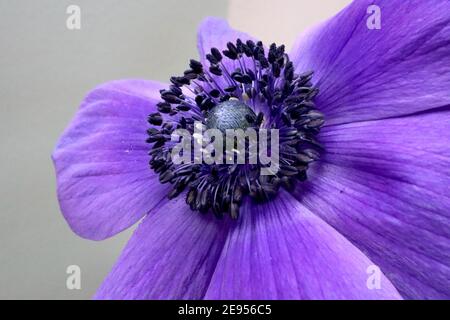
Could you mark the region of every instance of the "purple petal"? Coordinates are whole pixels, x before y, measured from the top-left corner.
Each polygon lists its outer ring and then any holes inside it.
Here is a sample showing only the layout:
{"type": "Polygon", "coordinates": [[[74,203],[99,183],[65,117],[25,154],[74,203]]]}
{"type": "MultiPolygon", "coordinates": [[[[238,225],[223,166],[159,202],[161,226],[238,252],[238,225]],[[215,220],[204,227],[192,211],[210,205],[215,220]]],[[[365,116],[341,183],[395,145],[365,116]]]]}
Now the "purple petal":
{"type": "Polygon", "coordinates": [[[107,238],[131,226],[160,202],[168,192],[159,183],[157,178],[150,169],[148,163],[148,151],[150,147],[146,142],[147,116],[154,111],[162,84],[140,80],[125,80],[111,82],[96,88],[84,100],[77,114],[60,139],[52,156],[56,170],[58,197],[62,213],[75,233],[83,237],[96,240],[107,238]]]}
{"type": "Polygon", "coordinates": [[[291,56],[296,65],[297,71],[315,70],[314,80],[321,91],[316,101],[319,108],[325,113],[327,125],[399,116],[440,107],[450,104],[450,39],[450,2],[446,0],[437,0],[432,3],[420,0],[407,1],[401,0],[378,1],[368,0],[359,0],[354,2],[333,18],[312,29],[299,39],[293,49],[291,56]],[[368,7],[374,3],[381,8],[381,30],[370,30],[366,24],[370,16],[367,12],[368,7]]]}
{"type": "Polygon", "coordinates": [[[297,199],[349,239],[379,265],[404,297],[419,299],[426,298],[450,299],[450,130],[450,110],[442,112],[323,128],[320,141],[325,145],[325,156],[310,171],[308,182],[296,194],[297,199]]]}
{"type": "Polygon", "coordinates": [[[206,299],[400,299],[397,291],[381,273],[380,289],[369,289],[367,283],[369,276],[366,271],[373,263],[347,240],[287,193],[283,192],[279,196],[278,201],[256,206],[247,202],[242,208],[240,219],[229,235],[206,294],[206,299]]]}
{"type": "Polygon", "coordinates": [[[157,213],[148,215],[140,225],[127,245],[119,260],[100,288],[95,299],[201,299],[205,292],[223,247],[228,229],[227,221],[221,221],[210,215],[203,215],[189,210],[184,199],[180,197],[167,203],[157,213]]]}

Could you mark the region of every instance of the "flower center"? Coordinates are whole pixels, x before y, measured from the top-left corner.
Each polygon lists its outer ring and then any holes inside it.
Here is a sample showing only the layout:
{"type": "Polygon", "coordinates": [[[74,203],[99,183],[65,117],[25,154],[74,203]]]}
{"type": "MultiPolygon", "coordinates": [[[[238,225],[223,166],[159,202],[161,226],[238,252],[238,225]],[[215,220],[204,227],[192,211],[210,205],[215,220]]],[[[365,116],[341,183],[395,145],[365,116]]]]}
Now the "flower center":
{"type": "MultiPolygon", "coordinates": [[[[262,43],[237,39],[235,43],[228,42],[224,51],[213,47],[206,57],[208,64],[190,60],[190,68],[181,76],[172,76],[170,88],[161,91],[161,102],[157,105],[158,111],[148,116],[149,125],[147,142],[151,144],[150,157],[150,166],[159,176],[161,182],[173,185],[168,197],[173,198],[184,193],[190,209],[206,213],[212,211],[219,219],[225,214],[238,218],[241,203],[246,196],[254,201],[269,201],[275,198],[280,188],[292,190],[296,184],[307,179],[307,170],[310,163],[318,159],[321,148],[316,136],[324,122],[323,116],[316,108],[314,102],[318,89],[311,84],[312,72],[297,73],[283,46],[271,45],[267,50],[262,43]],[[221,144],[211,152],[211,143],[204,146],[203,130],[209,131],[217,129],[228,137],[228,131],[252,131],[257,134],[257,139],[245,140],[240,150],[236,150],[234,141],[249,138],[245,136],[234,136],[231,151],[224,156],[216,154],[225,146],[221,144]],[[256,157],[241,154],[257,149],[256,157]]],[[[217,137],[208,142],[219,141],[217,137]]]]}
{"type": "Polygon", "coordinates": [[[210,110],[208,112],[206,120],[206,129],[217,129],[226,134],[226,130],[233,130],[240,129],[244,130],[251,127],[255,124],[257,117],[255,113],[250,107],[238,100],[233,99],[221,103],[217,105],[210,110]]]}

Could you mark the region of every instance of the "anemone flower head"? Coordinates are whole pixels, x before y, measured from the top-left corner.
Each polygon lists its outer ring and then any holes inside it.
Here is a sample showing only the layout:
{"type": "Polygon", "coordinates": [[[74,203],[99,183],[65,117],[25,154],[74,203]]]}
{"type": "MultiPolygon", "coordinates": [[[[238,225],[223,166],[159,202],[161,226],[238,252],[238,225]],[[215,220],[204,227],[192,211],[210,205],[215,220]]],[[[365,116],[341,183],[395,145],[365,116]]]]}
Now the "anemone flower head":
{"type": "Polygon", "coordinates": [[[96,299],[353,299],[450,298],[450,292],[450,168],[450,1],[357,0],[333,17],[301,35],[289,53],[280,45],[266,45],[250,36],[232,29],[225,21],[209,17],[201,24],[198,35],[199,61],[191,60],[187,69],[167,84],[143,80],[125,80],[109,82],[94,89],[83,101],[77,114],[62,136],[53,154],[57,176],[60,209],[73,231],[84,238],[100,240],[110,237],[142,220],[114,267],[97,292],[96,299]],[[195,136],[196,124],[221,131],[253,128],[257,131],[277,129],[278,135],[278,167],[269,175],[261,175],[268,165],[259,159],[252,163],[237,164],[196,162],[175,162],[172,155],[177,146],[173,133],[180,129],[195,136]],[[381,30],[367,27],[367,7],[377,5],[382,13],[381,30]],[[377,286],[370,285],[370,271],[379,272],[377,286]]]}

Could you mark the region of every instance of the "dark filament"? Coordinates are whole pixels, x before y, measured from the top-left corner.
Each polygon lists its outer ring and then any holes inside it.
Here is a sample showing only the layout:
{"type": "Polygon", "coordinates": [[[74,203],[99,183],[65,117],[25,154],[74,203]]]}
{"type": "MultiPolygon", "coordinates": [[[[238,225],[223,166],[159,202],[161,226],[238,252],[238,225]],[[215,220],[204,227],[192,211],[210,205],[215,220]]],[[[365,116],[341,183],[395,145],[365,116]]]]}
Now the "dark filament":
{"type": "Polygon", "coordinates": [[[268,201],[275,198],[280,188],[292,190],[298,182],[306,181],[308,165],[319,158],[320,144],[316,141],[316,136],[324,122],[323,115],[317,110],[313,101],[319,90],[311,84],[313,72],[296,74],[283,45],[278,47],[273,43],[267,51],[261,42],[245,41],[238,39],[235,43],[228,42],[224,51],[213,47],[206,58],[209,62],[209,67],[195,60],[190,60],[190,68],[181,76],[172,77],[170,88],[161,91],[161,101],[157,106],[159,112],[149,115],[148,121],[151,125],[147,142],[152,144],[150,166],[159,176],[161,183],[169,183],[173,186],[168,198],[175,198],[186,190],[186,201],[191,209],[204,213],[211,211],[220,219],[226,212],[236,219],[239,214],[239,208],[244,197],[250,197],[256,202],[268,201]],[[275,175],[265,176],[260,175],[262,164],[216,164],[212,165],[191,163],[183,164],[174,164],[171,159],[171,152],[174,145],[171,141],[171,134],[177,129],[185,129],[193,134],[195,121],[202,122],[206,128],[213,128],[221,130],[229,128],[271,128],[279,130],[279,170],[275,175]]]}

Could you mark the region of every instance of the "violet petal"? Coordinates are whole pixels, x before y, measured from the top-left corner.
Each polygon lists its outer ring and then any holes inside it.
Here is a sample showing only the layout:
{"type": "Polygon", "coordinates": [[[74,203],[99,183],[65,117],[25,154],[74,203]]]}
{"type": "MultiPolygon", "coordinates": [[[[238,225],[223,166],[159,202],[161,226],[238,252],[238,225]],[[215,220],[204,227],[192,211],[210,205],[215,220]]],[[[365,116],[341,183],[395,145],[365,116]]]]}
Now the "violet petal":
{"type": "Polygon", "coordinates": [[[148,166],[148,152],[150,147],[146,142],[147,115],[155,111],[159,95],[158,90],[164,85],[154,82],[139,80],[115,81],[99,86],[86,97],[75,117],[60,139],[52,155],[56,171],[58,197],[62,213],[74,232],[83,237],[96,240],[108,238],[134,224],[161,201],[167,193],[166,188],[161,186],[157,177],[148,166]]]}
{"type": "Polygon", "coordinates": [[[349,239],[379,265],[404,297],[418,299],[432,298],[446,299],[450,297],[450,190],[450,133],[448,125],[450,121],[450,110],[440,112],[323,128],[320,138],[326,151],[320,161],[309,170],[309,180],[296,191],[296,198],[349,239]]]}
{"type": "Polygon", "coordinates": [[[115,266],[98,291],[95,299],[201,299],[205,292],[223,247],[228,229],[227,222],[218,220],[212,215],[203,215],[189,210],[182,196],[167,203],[156,212],[145,217],[133,235],[115,266]]]}
{"type": "Polygon", "coordinates": [[[205,297],[211,299],[402,299],[388,279],[381,274],[380,290],[366,285],[369,278],[367,271],[373,264],[366,256],[342,236],[286,192],[281,191],[277,200],[261,205],[255,205],[247,201],[241,209],[240,219],[230,232],[205,297]]]}
{"type": "Polygon", "coordinates": [[[408,1],[400,0],[379,1],[367,0],[359,0],[353,2],[334,17],[308,31],[298,39],[290,55],[296,66],[297,73],[311,70],[315,71],[314,83],[321,89],[315,103],[325,115],[326,125],[385,118],[399,116],[440,107],[450,104],[450,2],[446,0],[438,0],[431,2],[419,0],[408,1]],[[366,22],[373,13],[367,13],[368,7],[374,4],[380,7],[381,13],[381,29],[369,29],[366,22]]]}

